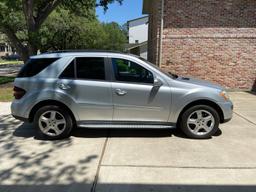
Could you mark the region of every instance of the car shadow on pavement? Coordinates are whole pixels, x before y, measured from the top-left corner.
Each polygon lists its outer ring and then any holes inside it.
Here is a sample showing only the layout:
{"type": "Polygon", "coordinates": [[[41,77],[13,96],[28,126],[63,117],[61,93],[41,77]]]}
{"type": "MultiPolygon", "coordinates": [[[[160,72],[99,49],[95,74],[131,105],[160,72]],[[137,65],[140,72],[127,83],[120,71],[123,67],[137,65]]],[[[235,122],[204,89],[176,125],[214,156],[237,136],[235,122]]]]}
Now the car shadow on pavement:
{"type": "MultiPolygon", "coordinates": [[[[174,135],[179,135],[174,132],[179,132],[178,130],[160,129],[108,129],[99,129],[79,128],[75,128],[71,133],[71,137],[88,138],[94,138],[115,137],[135,137],[133,138],[140,137],[153,137],[151,138],[158,137],[171,137],[174,135]]],[[[33,137],[37,140],[44,140],[37,132],[34,128],[32,124],[26,123],[24,123],[19,126],[13,131],[13,136],[18,137],[28,138],[33,137]]]]}
{"type": "MultiPolygon", "coordinates": [[[[187,137],[180,129],[175,129],[177,130],[173,130],[173,134],[176,138],[177,137],[184,139],[191,139],[187,137]]],[[[208,140],[214,138],[212,137],[217,137],[222,135],[222,132],[220,128],[219,128],[215,134],[211,137],[210,138],[202,139],[200,140],[208,140]]]]}
{"type": "Polygon", "coordinates": [[[171,130],[163,129],[128,129],[124,128],[118,129],[91,129],[81,128],[77,128],[72,132],[72,136],[77,137],[88,137],[92,138],[103,137],[121,137],[119,138],[126,137],[135,137],[133,138],[140,137],[147,137],[151,138],[158,137],[172,137],[172,135],[173,135],[171,130]]]}
{"type": "MultiPolygon", "coordinates": [[[[91,138],[106,137],[121,137],[119,138],[126,137],[136,138],[139,137],[149,138],[160,137],[177,137],[185,139],[189,139],[181,130],[177,129],[123,129],[125,128],[119,129],[93,129],[77,128],[72,132],[72,136],[77,137],[87,137],[91,138]]],[[[218,130],[214,135],[213,137],[221,136],[222,132],[219,128],[218,130]]]]}

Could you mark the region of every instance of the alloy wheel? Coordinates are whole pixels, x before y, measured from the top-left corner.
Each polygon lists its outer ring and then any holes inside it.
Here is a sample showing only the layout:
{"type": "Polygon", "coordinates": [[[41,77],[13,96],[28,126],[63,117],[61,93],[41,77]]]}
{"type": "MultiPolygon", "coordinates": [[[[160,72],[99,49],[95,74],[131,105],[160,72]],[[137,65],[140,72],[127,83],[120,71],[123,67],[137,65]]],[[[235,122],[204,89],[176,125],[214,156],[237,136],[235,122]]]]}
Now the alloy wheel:
{"type": "Polygon", "coordinates": [[[197,110],[193,112],[192,112],[189,116],[187,120],[187,125],[189,129],[193,134],[200,135],[205,135],[209,133],[214,127],[215,123],[215,120],[213,116],[209,111],[203,110],[197,110]]]}
{"type": "Polygon", "coordinates": [[[42,114],[39,118],[39,127],[41,131],[45,134],[49,136],[57,136],[61,134],[65,130],[66,126],[66,121],[64,117],[61,113],[57,111],[51,110],[52,111],[47,111],[42,114]]]}

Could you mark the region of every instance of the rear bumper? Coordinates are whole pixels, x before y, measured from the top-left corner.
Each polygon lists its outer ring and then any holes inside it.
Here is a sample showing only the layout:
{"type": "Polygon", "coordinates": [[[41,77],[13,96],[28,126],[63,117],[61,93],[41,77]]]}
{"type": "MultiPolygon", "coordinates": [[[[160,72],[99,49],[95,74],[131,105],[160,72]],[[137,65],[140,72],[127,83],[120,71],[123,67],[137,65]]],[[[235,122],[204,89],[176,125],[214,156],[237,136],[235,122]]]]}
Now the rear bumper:
{"type": "Polygon", "coordinates": [[[222,110],[224,119],[223,118],[223,123],[225,123],[231,120],[233,116],[233,103],[230,101],[226,101],[228,102],[219,102],[218,104],[222,110]]]}
{"type": "Polygon", "coordinates": [[[11,105],[11,112],[13,117],[22,121],[28,121],[29,117],[29,112],[30,112],[24,103],[19,101],[20,100],[14,100],[11,105]]]}

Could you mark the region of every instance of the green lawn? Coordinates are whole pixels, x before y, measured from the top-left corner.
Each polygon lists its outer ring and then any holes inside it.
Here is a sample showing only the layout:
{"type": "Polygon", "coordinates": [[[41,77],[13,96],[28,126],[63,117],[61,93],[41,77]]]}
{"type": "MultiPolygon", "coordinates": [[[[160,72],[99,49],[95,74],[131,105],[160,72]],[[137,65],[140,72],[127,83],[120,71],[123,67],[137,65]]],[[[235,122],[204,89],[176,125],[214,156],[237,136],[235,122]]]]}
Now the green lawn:
{"type": "Polygon", "coordinates": [[[11,86],[7,87],[0,87],[0,102],[9,102],[13,100],[13,87],[11,86]]]}
{"type": "Polygon", "coordinates": [[[23,62],[24,61],[20,61],[12,60],[14,61],[10,60],[12,61],[0,59],[0,65],[5,64],[15,64],[13,65],[18,64],[22,64],[23,62]]]}
{"type": "Polygon", "coordinates": [[[7,102],[12,101],[13,97],[13,85],[10,83],[13,82],[15,77],[1,77],[0,75],[0,102],[7,102]]]}

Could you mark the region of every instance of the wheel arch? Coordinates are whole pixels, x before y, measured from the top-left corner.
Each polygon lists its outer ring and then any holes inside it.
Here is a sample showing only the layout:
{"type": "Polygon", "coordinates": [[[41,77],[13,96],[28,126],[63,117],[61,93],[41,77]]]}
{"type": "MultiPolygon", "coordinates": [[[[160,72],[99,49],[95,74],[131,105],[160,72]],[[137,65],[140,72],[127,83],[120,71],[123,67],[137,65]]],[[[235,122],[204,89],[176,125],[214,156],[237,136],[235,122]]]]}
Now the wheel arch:
{"type": "Polygon", "coordinates": [[[72,119],[74,124],[76,124],[76,119],[74,114],[70,109],[69,107],[68,107],[63,103],[59,101],[53,100],[43,100],[45,101],[41,101],[35,105],[34,105],[29,114],[29,122],[33,122],[34,118],[34,117],[36,113],[41,107],[49,105],[53,105],[61,107],[68,111],[68,112],[70,115],[72,119]]]}
{"type": "Polygon", "coordinates": [[[212,101],[204,99],[200,99],[202,100],[198,100],[191,102],[184,107],[180,113],[178,119],[178,123],[180,119],[182,114],[188,109],[194,106],[199,105],[206,105],[211,107],[215,109],[217,112],[220,118],[220,123],[223,123],[224,121],[224,115],[222,110],[218,104],[212,101]]]}

